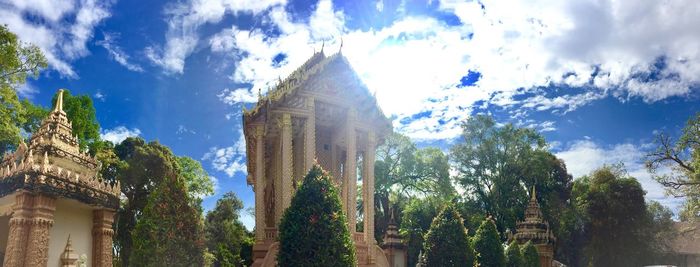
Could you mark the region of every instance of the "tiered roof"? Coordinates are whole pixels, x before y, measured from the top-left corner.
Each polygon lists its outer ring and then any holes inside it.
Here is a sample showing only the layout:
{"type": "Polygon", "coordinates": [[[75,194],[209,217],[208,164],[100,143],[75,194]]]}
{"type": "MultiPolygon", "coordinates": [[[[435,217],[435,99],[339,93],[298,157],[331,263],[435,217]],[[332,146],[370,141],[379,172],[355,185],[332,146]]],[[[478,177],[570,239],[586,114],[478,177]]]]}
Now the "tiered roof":
{"type": "Polygon", "coordinates": [[[539,203],[537,201],[535,188],[533,186],[532,190],[531,197],[525,212],[525,220],[516,222],[516,234],[512,237],[521,244],[530,241],[534,244],[551,244],[557,241],[549,226],[548,222],[544,220],[539,203]]]}
{"type": "Polygon", "coordinates": [[[99,162],[85,151],[80,151],[78,139],[72,132],[72,125],[63,109],[63,90],[60,89],[55,107],[43,121],[39,129],[33,134],[28,144],[21,142],[17,150],[13,153],[5,155],[0,163],[0,197],[10,194],[21,189],[34,192],[75,199],[88,204],[114,208],[118,207],[120,188],[119,182],[112,184],[102,180],[99,173],[101,167],[99,162]]]}

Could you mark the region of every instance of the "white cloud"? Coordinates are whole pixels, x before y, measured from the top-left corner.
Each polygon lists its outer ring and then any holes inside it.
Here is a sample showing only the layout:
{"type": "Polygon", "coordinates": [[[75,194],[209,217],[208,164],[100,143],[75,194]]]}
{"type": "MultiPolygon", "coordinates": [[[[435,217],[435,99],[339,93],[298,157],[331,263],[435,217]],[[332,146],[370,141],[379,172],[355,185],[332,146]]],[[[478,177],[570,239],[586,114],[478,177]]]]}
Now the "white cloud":
{"type": "Polygon", "coordinates": [[[249,90],[245,88],[237,88],[239,89],[232,90],[226,89],[221,93],[216,96],[220,97],[218,98],[227,104],[232,105],[240,103],[252,103],[257,101],[258,97],[249,90]]]}
{"type": "Polygon", "coordinates": [[[140,129],[136,128],[130,129],[124,126],[119,126],[111,129],[101,130],[100,135],[101,139],[109,141],[115,144],[121,143],[125,139],[129,137],[135,137],[140,135],[141,133],[140,129]]]}
{"type": "Polygon", "coordinates": [[[85,44],[92,39],[95,27],[110,15],[109,8],[112,1],[82,0],[78,1],[22,0],[8,0],[0,6],[0,23],[5,25],[23,41],[37,45],[42,51],[46,57],[50,67],[54,69],[64,76],[77,77],[77,74],[70,65],[70,61],[83,57],[90,53],[85,44]],[[24,15],[28,13],[41,19],[30,20],[24,15]]]}
{"type": "Polygon", "coordinates": [[[679,199],[665,195],[664,188],[658,183],[651,178],[644,165],[645,156],[647,152],[645,149],[651,147],[645,144],[641,145],[637,145],[630,143],[625,143],[608,146],[602,146],[590,140],[586,139],[572,142],[565,150],[555,153],[557,157],[562,159],[566,163],[567,169],[575,178],[590,174],[594,170],[599,168],[606,164],[610,165],[612,164],[623,163],[630,176],[635,177],[647,192],[646,198],[658,201],[676,211],[680,208],[680,203],[679,199]]]}
{"type": "Polygon", "coordinates": [[[245,158],[246,157],[245,142],[244,136],[241,129],[239,132],[239,138],[233,146],[225,147],[221,148],[217,147],[212,147],[202,158],[203,161],[211,161],[212,166],[215,170],[222,171],[232,178],[238,172],[245,174],[247,169],[245,158]]]}
{"type": "Polygon", "coordinates": [[[594,1],[560,1],[552,0],[522,1],[440,1],[440,9],[456,14],[463,24],[452,26],[433,18],[422,16],[405,16],[384,28],[364,31],[345,29],[346,16],[333,8],[331,1],[321,0],[307,22],[293,20],[283,7],[277,6],[262,15],[262,20],[278,28],[280,36],[268,36],[266,31],[256,28],[251,29],[227,28],[209,39],[210,50],[234,55],[236,69],[232,77],[234,82],[252,84],[248,96],[273,86],[279,78],[288,75],[311,55],[314,47],[318,49],[324,39],[327,49],[335,53],[341,36],[344,41],[342,51],[362,79],[376,95],[384,111],[398,119],[393,123],[397,130],[417,139],[443,139],[455,137],[460,133],[459,122],[469,117],[475,103],[482,101],[495,105],[527,110],[554,110],[566,113],[594,101],[611,95],[619,98],[640,97],[649,102],[689,94],[691,86],[700,84],[700,77],[694,74],[700,72],[700,33],[690,30],[700,23],[699,6],[683,0],[642,3],[612,0],[594,1]],[[576,93],[565,90],[557,96],[547,97],[539,95],[550,85],[579,88],[576,93]],[[480,73],[481,77],[473,86],[462,88],[459,81],[470,70],[480,73]],[[428,111],[433,112],[430,117],[412,119],[413,115],[428,111]],[[536,96],[523,99],[514,96],[535,92],[536,96]],[[274,62],[274,58],[281,54],[287,56],[283,62],[274,62]],[[653,67],[660,62],[667,67],[653,67]]]}
{"type": "Polygon", "coordinates": [[[104,37],[103,40],[98,41],[97,44],[101,46],[107,50],[111,58],[124,67],[131,71],[140,72],[144,71],[140,65],[130,62],[130,57],[117,45],[115,43],[118,38],[118,34],[108,33],[103,33],[104,37]]]}
{"type": "Polygon", "coordinates": [[[284,4],[286,0],[191,0],[170,6],[165,11],[168,25],[168,29],[165,36],[166,42],[163,47],[157,46],[153,46],[147,47],[145,51],[147,58],[164,69],[168,73],[182,73],[184,69],[185,60],[194,50],[199,41],[199,35],[198,31],[201,26],[210,23],[218,23],[226,14],[244,12],[256,14],[261,12],[273,6],[284,4]]]}
{"type": "Polygon", "coordinates": [[[97,99],[104,102],[104,101],[106,97],[104,94],[98,91],[99,92],[97,92],[93,95],[95,99],[97,99]]]}
{"type": "Polygon", "coordinates": [[[39,91],[36,87],[32,86],[29,82],[25,82],[25,83],[18,87],[14,87],[17,92],[18,96],[29,99],[33,99],[33,96],[39,92],[39,91]]]}

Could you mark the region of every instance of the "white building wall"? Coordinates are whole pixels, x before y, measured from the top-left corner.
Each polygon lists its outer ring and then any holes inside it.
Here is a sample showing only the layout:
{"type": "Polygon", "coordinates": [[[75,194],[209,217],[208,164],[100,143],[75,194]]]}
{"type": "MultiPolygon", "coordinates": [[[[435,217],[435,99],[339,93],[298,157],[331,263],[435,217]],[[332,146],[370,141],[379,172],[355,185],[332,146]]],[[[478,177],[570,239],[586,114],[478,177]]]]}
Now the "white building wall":
{"type": "Polygon", "coordinates": [[[54,216],[54,224],[50,232],[48,263],[47,267],[53,267],[60,266],[60,256],[63,252],[69,235],[70,234],[74,252],[78,255],[86,254],[87,258],[86,266],[91,266],[92,262],[92,207],[73,200],[59,199],[56,202],[56,210],[54,216]]]}

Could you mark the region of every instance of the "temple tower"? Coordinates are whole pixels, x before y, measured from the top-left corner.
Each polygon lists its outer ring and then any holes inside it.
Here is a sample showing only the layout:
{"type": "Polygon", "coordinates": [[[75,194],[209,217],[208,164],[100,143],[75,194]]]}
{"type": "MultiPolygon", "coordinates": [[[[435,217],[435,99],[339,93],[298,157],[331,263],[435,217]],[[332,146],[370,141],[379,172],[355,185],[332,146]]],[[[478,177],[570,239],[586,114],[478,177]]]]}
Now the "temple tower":
{"type": "Polygon", "coordinates": [[[399,227],[395,220],[393,210],[392,211],[388,227],[383,239],[383,243],[381,246],[384,252],[391,267],[406,267],[408,263],[407,252],[407,246],[403,242],[400,236],[398,231],[399,227]]]}
{"type": "Polygon", "coordinates": [[[60,266],[67,260],[72,260],[75,254],[87,259],[86,266],[112,266],[112,244],[114,213],[119,204],[120,189],[119,184],[112,185],[101,180],[99,174],[100,165],[97,160],[79,149],[78,138],[72,134],[72,126],[63,110],[63,97],[60,89],[55,107],[43,121],[40,128],[32,135],[28,145],[22,142],[14,153],[5,155],[0,164],[0,250],[0,256],[5,267],[40,266],[60,266]],[[63,255],[68,246],[70,250],[69,256],[63,255]]]}
{"type": "Polygon", "coordinates": [[[257,104],[250,110],[244,110],[243,123],[246,145],[248,175],[247,180],[255,192],[255,227],[254,266],[271,266],[276,256],[278,225],[285,209],[289,206],[296,187],[315,161],[332,174],[342,193],[342,202],[348,218],[349,228],[357,249],[359,266],[376,266],[378,261],[387,261],[374,239],[374,194],[366,194],[374,191],[374,165],[376,148],[392,130],[391,123],[378,106],[375,98],[357,76],[345,58],[340,53],[326,57],[322,51],[315,54],[265,96],[260,95],[257,104]],[[363,232],[357,230],[357,187],[364,186],[362,198],[365,212],[363,232]]]}
{"type": "Polygon", "coordinates": [[[531,197],[525,212],[525,220],[516,222],[516,233],[513,235],[509,234],[508,241],[516,240],[521,246],[530,240],[536,248],[540,257],[540,262],[542,267],[551,267],[553,263],[554,247],[556,239],[549,226],[548,222],[544,220],[541,210],[536,198],[536,192],[534,186],[532,187],[531,197]]]}

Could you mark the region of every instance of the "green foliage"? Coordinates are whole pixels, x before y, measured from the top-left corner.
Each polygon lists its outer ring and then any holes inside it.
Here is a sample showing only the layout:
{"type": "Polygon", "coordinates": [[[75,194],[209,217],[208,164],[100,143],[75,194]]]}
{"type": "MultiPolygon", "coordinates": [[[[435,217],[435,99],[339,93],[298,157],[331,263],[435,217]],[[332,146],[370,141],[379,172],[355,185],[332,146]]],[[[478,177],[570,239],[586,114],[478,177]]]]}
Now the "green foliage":
{"type": "Polygon", "coordinates": [[[446,267],[453,266],[472,266],[474,262],[474,252],[470,244],[468,234],[461,217],[453,205],[447,205],[433,221],[429,230],[425,237],[424,248],[421,260],[421,266],[442,266],[446,267]]]}
{"type": "Polygon", "coordinates": [[[423,249],[424,239],[425,235],[428,231],[434,219],[440,211],[440,208],[448,203],[438,198],[427,198],[423,199],[415,198],[409,201],[402,210],[399,230],[407,244],[407,259],[408,266],[414,266],[418,263],[419,255],[423,249]]]}
{"type": "MultiPolygon", "coordinates": [[[[505,252],[506,262],[506,267],[523,267],[525,266],[525,262],[523,256],[523,255],[520,250],[520,247],[516,241],[512,241],[508,246],[505,252]]],[[[538,264],[537,267],[539,266],[538,264]]]]}
{"type": "MultiPolygon", "coordinates": [[[[156,142],[146,143],[142,138],[128,138],[114,147],[114,153],[120,161],[114,164],[115,172],[115,178],[121,182],[121,192],[125,197],[117,212],[117,224],[114,241],[116,253],[121,257],[122,266],[131,266],[129,259],[133,242],[131,233],[134,229],[149,200],[149,196],[163,180],[169,177],[177,177],[179,169],[176,158],[168,148],[156,142]]],[[[198,223],[198,219],[189,223],[198,223]]]]}
{"type": "Polygon", "coordinates": [[[535,246],[529,241],[522,247],[523,248],[521,252],[524,264],[521,266],[526,267],[540,267],[540,260],[538,252],[535,246]]]}
{"type": "Polygon", "coordinates": [[[586,263],[595,266],[640,266],[652,261],[658,250],[655,243],[663,241],[656,239],[662,222],[656,223],[654,217],[658,215],[660,219],[670,219],[668,214],[663,214],[655,211],[655,215],[650,214],[644,200],[645,193],[638,181],[634,178],[628,176],[622,165],[615,166],[605,166],[593,172],[590,177],[590,184],[586,193],[581,196],[586,213],[585,233],[589,238],[586,245],[586,263]]]}
{"type": "Polygon", "coordinates": [[[306,267],[321,266],[356,266],[355,250],[347,224],[347,220],[342,210],[338,190],[334,185],[329,174],[321,169],[318,165],[314,165],[293,197],[290,207],[285,211],[280,224],[280,248],[277,258],[279,266],[302,266],[306,267]]]}
{"type": "MultiPolygon", "coordinates": [[[[428,147],[419,149],[411,139],[404,135],[393,133],[387,137],[385,143],[377,149],[377,159],[375,163],[375,238],[380,241],[385,233],[390,217],[390,210],[399,211],[403,208],[400,204],[416,197],[424,197],[429,196],[434,198],[451,199],[455,192],[450,179],[448,158],[440,149],[428,147]]],[[[428,223],[433,220],[431,216],[428,223]]]]}
{"type": "Polygon", "coordinates": [[[240,221],[240,212],[243,208],[243,202],[232,192],[228,192],[222,198],[218,200],[214,209],[207,214],[205,222],[206,243],[209,250],[213,252],[216,258],[212,266],[242,266],[243,257],[241,256],[242,252],[242,248],[246,240],[247,235],[245,227],[240,221]]]}
{"type": "Polygon", "coordinates": [[[20,101],[17,95],[16,89],[23,84],[28,76],[36,77],[41,69],[47,66],[46,60],[38,47],[21,42],[14,33],[10,32],[5,25],[0,25],[0,154],[10,151],[15,149],[22,139],[22,134],[21,129],[28,130],[35,126],[37,118],[42,119],[40,107],[36,107],[27,101],[20,101]]]}
{"type": "Polygon", "coordinates": [[[493,221],[488,219],[483,221],[472,240],[473,247],[476,252],[476,261],[481,266],[500,267],[505,266],[505,257],[499,234],[493,221]]]}
{"type": "Polygon", "coordinates": [[[21,42],[14,33],[10,32],[5,25],[0,25],[0,85],[15,86],[24,83],[26,79],[30,75],[34,77],[38,76],[40,69],[47,67],[47,61],[37,46],[21,42]]]}
{"type": "Polygon", "coordinates": [[[530,128],[519,128],[509,123],[499,128],[493,118],[486,116],[473,116],[462,124],[463,132],[461,142],[452,147],[450,156],[454,163],[458,173],[457,182],[467,190],[468,201],[473,202],[483,214],[488,214],[493,217],[499,231],[502,232],[506,229],[514,229],[515,223],[523,214],[529,198],[526,189],[536,186],[545,217],[551,223],[554,230],[559,230],[556,218],[566,205],[569,197],[572,178],[567,172],[563,162],[547,151],[548,147],[542,135],[530,128]]]}
{"type": "MultiPolygon", "coordinates": [[[[69,90],[64,90],[63,95],[63,108],[72,124],[73,134],[78,136],[81,149],[86,149],[94,142],[100,140],[100,136],[99,132],[100,126],[96,118],[96,112],[91,97],[87,95],[80,95],[72,96],[69,90]]],[[[52,107],[54,107],[57,100],[57,93],[52,100],[52,107]]]]}
{"type": "Polygon", "coordinates": [[[150,196],[147,204],[132,233],[133,247],[129,262],[130,266],[202,266],[204,262],[204,247],[203,230],[199,210],[191,206],[184,183],[180,177],[175,175],[164,178],[156,189],[150,196]]]}
{"type": "Polygon", "coordinates": [[[197,206],[201,202],[203,197],[205,197],[214,194],[214,185],[208,173],[203,168],[200,162],[185,156],[177,157],[180,168],[180,172],[183,177],[191,199],[194,200],[197,206]]]}

